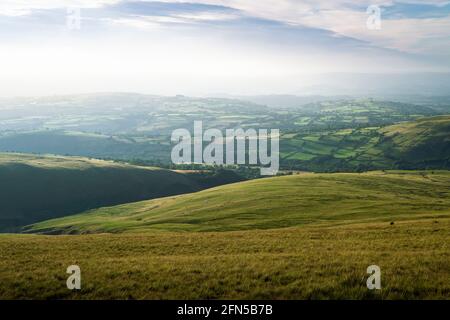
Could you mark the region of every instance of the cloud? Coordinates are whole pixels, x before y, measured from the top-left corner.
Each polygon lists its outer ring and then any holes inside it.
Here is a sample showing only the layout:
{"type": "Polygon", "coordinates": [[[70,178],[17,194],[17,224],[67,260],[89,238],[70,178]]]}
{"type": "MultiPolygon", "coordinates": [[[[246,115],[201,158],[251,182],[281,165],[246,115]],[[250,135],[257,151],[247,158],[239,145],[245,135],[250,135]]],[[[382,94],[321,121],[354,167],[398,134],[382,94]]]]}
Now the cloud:
{"type": "Polygon", "coordinates": [[[213,5],[226,5],[240,10],[250,16],[276,21],[295,26],[305,26],[332,31],[337,35],[353,38],[371,43],[376,46],[413,53],[434,53],[437,47],[450,53],[450,41],[444,41],[450,38],[450,1],[436,0],[429,1],[409,0],[398,1],[386,0],[361,0],[355,6],[355,1],[342,0],[327,1],[323,0],[307,1],[285,0],[261,0],[257,1],[247,0],[202,0],[201,3],[213,5]],[[366,24],[368,17],[365,9],[372,4],[379,5],[382,10],[382,29],[378,31],[368,30],[366,24]],[[399,6],[401,17],[383,16],[385,11],[392,12],[399,6]],[[420,12],[422,17],[410,18],[420,12]],[[441,17],[434,17],[437,13],[441,17]]]}
{"type": "Polygon", "coordinates": [[[261,23],[272,21],[295,27],[300,26],[329,31],[337,36],[352,38],[382,48],[392,49],[410,53],[433,54],[438,50],[442,54],[450,54],[450,33],[450,0],[361,0],[357,2],[349,0],[227,0],[177,0],[146,1],[142,0],[77,0],[2,0],[0,4],[0,15],[15,16],[31,15],[35,11],[49,10],[74,6],[87,9],[99,9],[105,12],[98,19],[112,25],[139,28],[153,28],[164,25],[182,25],[220,22],[241,23],[243,19],[260,19],[261,23]],[[366,7],[378,4],[382,10],[382,30],[367,30],[366,23],[368,17],[366,7]]]}
{"type": "Polygon", "coordinates": [[[226,21],[234,20],[241,17],[241,11],[224,6],[194,3],[174,2],[175,3],[165,2],[153,2],[131,1],[129,2],[122,2],[108,8],[109,12],[114,13],[116,18],[107,19],[110,23],[141,28],[153,28],[161,25],[174,24],[194,24],[203,22],[226,21]]]}
{"type": "Polygon", "coordinates": [[[99,8],[108,5],[110,5],[121,2],[123,0],[79,0],[75,1],[71,0],[2,0],[0,3],[0,15],[11,16],[20,16],[32,14],[36,10],[49,10],[54,9],[71,7],[88,8],[99,8]]]}
{"type": "Polygon", "coordinates": [[[322,28],[332,31],[336,34],[368,42],[373,44],[379,47],[392,49],[412,53],[430,54],[443,51],[450,54],[450,19],[450,15],[438,18],[415,18],[393,19],[381,19],[381,30],[369,30],[366,26],[366,22],[368,17],[365,12],[342,10],[326,10],[309,17],[306,16],[301,19],[300,23],[309,27],[322,28]],[[440,47],[440,51],[435,50],[440,47]]]}
{"type": "Polygon", "coordinates": [[[0,86],[4,92],[66,92],[74,88],[78,91],[111,91],[115,90],[169,92],[182,88],[199,92],[249,90],[253,88],[259,92],[294,92],[300,83],[309,83],[311,74],[334,72],[409,72],[450,70],[449,28],[449,16],[441,13],[449,8],[445,1],[416,1],[284,0],[189,0],[195,2],[171,1],[147,1],[89,0],[76,2],[81,7],[82,29],[70,32],[66,27],[67,5],[74,5],[75,1],[55,0],[12,1],[0,0],[0,86]],[[366,29],[366,6],[373,3],[382,4],[382,29],[374,31],[366,29]],[[425,11],[417,6],[427,6],[425,11]]]}

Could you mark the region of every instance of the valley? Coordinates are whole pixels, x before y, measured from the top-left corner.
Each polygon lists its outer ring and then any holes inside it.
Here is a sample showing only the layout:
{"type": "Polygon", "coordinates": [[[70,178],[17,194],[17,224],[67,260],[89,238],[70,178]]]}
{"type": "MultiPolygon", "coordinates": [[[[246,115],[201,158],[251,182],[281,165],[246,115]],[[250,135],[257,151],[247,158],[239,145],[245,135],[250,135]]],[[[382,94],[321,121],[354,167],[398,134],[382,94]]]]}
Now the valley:
{"type": "Polygon", "coordinates": [[[164,97],[121,93],[123,94],[109,94],[29,99],[14,101],[0,101],[0,151],[10,152],[50,154],[91,157],[112,160],[118,160],[161,167],[174,168],[170,158],[171,144],[170,137],[173,130],[183,127],[192,132],[194,121],[203,121],[205,129],[212,128],[220,129],[253,128],[279,129],[282,134],[280,144],[280,167],[285,170],[299,170],[319,172],[355,172],[385,169],[449,169],[450,142],[444,138],[450,132],[447,99],[437,98],[422,104],[417,104],[369,99],[345,99],[311,102],[292,107],[279,107],[260,105],[243,100],[211,98],[194,98],[182,96],[164,97]],[[437,153],[433,158],[417,142],[411,140],[415,135],[406,135],[401,147],[388,133],[390,126],[402,122],[412,123],[409,128],[418,134],[423,145],[430,145],[426,142],[432,139],[437,153]],[[37,118],[24,117],[35,112],[44,116],[37,118]],[[15,106],[18,110],[12,112],[4,106],[7,102],[10,109],[15,106]],[[408,145],[418,147],[410,151],[408,145]],[[440,141],[433,141],[438,135],[440,141]],[[419,125],[423,130],[416,130],[419,125]]]}

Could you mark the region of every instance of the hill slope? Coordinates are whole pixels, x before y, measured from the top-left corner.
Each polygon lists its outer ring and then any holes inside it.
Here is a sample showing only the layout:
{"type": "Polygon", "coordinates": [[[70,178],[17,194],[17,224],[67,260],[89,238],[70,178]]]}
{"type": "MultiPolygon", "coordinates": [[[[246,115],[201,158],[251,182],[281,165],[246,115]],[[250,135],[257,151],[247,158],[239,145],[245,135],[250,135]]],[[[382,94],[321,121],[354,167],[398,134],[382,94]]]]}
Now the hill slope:
{"type": "Polygon", "coordinates": [[[198,185],[192,180],[182,174],[167,170],[127,165],[104,161],[72,157],[40,156],[17,154],[0,154],[0,232],[16,231],[19,227],[35,222],[80,212],[90,209],[99,207],[149,199],[190,192],[199,190],[198,185]]]}
{"type": "Polygon", "coordinates": [[[398,169],[416,170],[431,169],[450,169],[450,116],[439,116],[437,117],[424,118],[414,121],[401,123],[384,127],[370,127],[329,131],[305,134],[285,134],[281,141],[281,164],[286,168],[301,170],[326,172],[331,171],[358,171],[398,169]]]}
{"type": "Polygon", "coordinates": [[[152,200],[99,209],[73,216],[39,223],[27,228],[27,232],[53,233],[140,232],[152,230],[191,231],[220,231],[279,228],[308,224],[341,224],[363,222],[371,222],[444,216],[450,215],[450,172],[413,172],[372,172],[361,174],[304,174],[255,180],[218,187],[191,194],[152,200]]]}
{"type": "Polygon", "coordinates": [[[379,131],[384,135],[386,144],[391,143],[391,148],[384,146],[386,153],[391,153],[392,156],[397,156],[399,161],[403,162],[405,166],[411,166],[423,164],[430,166],[434,164],[445,163],[450,167],[450,116],[439,116],[441,117],[426,118],[413,122],[400,123],[400,124],[389,126],[379,131]]]}

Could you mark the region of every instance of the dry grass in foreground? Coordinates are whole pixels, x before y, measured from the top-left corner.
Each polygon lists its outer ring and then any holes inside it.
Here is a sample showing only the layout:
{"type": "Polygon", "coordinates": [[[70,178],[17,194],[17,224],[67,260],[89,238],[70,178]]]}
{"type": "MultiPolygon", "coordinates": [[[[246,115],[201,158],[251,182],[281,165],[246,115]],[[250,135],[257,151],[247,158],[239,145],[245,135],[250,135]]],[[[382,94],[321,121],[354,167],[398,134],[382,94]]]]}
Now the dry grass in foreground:
{"type": "Polygon", "coordinates": [[[307,226],[283,229],[201,233],[191,232],[158,232],[143,234],[105,234],[72,236],[0,235],[0,299],[263,299],[450,299],[450,275],[449,242],[450,218],[439,218],[397,222],[392,225],[386,222],[345,225],[332,227],[318,226],[307,226]],[[72,292],[66,288],[66,267],[73,264],[80,265],[82,274],[82,291],[72,292]],[[366,267],[372,264],[380,265],[382,273],[382,290],[372,292],[366,288],[366,267]]]}

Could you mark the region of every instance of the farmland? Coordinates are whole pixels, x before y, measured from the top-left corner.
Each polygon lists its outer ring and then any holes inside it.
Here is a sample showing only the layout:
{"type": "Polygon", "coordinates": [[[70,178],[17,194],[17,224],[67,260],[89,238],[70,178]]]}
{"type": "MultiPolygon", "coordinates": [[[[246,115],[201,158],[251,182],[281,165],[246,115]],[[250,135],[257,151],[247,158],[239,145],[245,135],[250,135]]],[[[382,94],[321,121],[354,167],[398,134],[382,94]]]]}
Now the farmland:
{"type": "Polygon", "coordinates": [[[286,134],[281,141],[282,164],[287,168],[292,168],[311,171],[362,171],[378,169],[411,169],[448,168],[450,164],[450,116],[441,116],[439,117],[423,118],[418,120],[399,124],[381,127],[368,127],[352,129],[344,129],[305,134],[286,134]]]}
{"type": "MultiPolygon", "coordinates": [[[[9,109],[3,110],[0,100],[0,151],[30,153],[46,153],[120,160],[153,166],[170,167],[171,133],[174,129],[185,128],[192,131],[193,121],[203,121],[204,129],[215,128],[222,130],[236,128],[256,128],[279,129],[282,135],[281,144],[281,168],[287,170],[300,170],[325,172],[348,171],[354,172],[381,169],[418,169],[449,168],[449,142],[441,137],[449,134],[448,106],[438,100],[434,103],[415,104],[367,99],[348,99],[314,102],[287,108],[267,106],[234,99],[175,97],[164,97],[129,94],[105,94],[80,96],[58,97],[13,102],[19,110],[12,114],[9,109]],[[390,140],[391,136],[387,134],[391,125],[406,122],[434,129],[416,132],[425,146],[431,140],[440,151],[432,158],[424,157],[423,150],[411,153],[392,152],[398,139],[390,140]],[[40,117],[33,116],[37,111],[40,117]]],[[[405,135],[404,146],[412,145],[414,135],[405,135]]]]}

